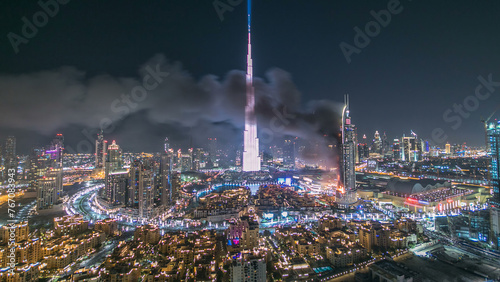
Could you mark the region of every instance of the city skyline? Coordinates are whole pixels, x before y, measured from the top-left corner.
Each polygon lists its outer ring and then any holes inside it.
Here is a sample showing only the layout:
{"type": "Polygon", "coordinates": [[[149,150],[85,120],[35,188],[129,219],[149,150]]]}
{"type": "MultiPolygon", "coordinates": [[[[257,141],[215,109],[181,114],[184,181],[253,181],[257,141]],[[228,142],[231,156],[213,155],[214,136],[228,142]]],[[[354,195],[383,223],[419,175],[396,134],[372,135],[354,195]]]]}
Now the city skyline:
{"type": "Polygon", "coordinates": [[[180,0],[154,2],[41,0],[28,5],[21,2],[1,3],[4,34],[0,59],[0,145],[0,281],[158,281],[325,282],[500,281],[500,94],[500,76],[497,32],[499,2],[442,1],[438,3],[407,0],[365,1],[212,0],[208,1],[180,0]]]}
{"type": "MultiPolygon", "coordinates": [[[[459,122],[455,113],[449,115],[449,121],[444,121],[443,114],[475,93],[477,87],[487,81],[498,82],[496,68],[498,57],[494,47],[498,45],[487,34],[496,34],[491,13],[498,4],[494,2],[485,2],[470,7],[476,12],[461,20],[457,20],[469,7],[463,2],[433,4],[435,9],[423,23],[418,16],[426,5],[401,1],[402,12],[391,15],[390,23],[359,53],[353,53],[349,64],[339,46],[343,42],[354,47],[355,27],[363,28],[374,18],[371,14],[387,9],[386,5],[367,3],[360,5],[343,3],[299,4],[287,4],[285,12],[295,15],[293,23],[277,22],[272,25],[282,36],[273,37],[265,27],[283,4],[279,1],[254,3],[259,19],[255,24],[254,54],[258,54],[255,71],[256,93],[267,93],[291,109],[307,112],[307,107],[323,99],[332,100],[340,113],[344,93],[350,93],[353,112],[357,117],[358,133],[370,135],[377,129],[392,138],[412,130],[430,141],[434,128],[442,128],[451,143],[467,142],[470,146],[483,146],[480,118],[489,116],[500,102],[495,92],[486,100],[481,100],[476,110],[464,113],[463,123],[455,129],[459,122]],[[310,27],[325,35],[323,39],[295,40],[292,31],[303,36],[310,27]],[[446,38],[441,45],[423,45],[417,42],[434,42],[438,33],[446,38]],[[405,97],[414,97],[411,107],[402,103],[405,97]],[[415,61],[413,54],[420,50],[422,60],[415,61]],[[383,62],[384,67],[380,72],[374,68],[383,62]],[[311,52],[311,46],[318,48],[323,52],[311,52]],[[271,89],[280,86],[277,97],[271,89]],[[413,26],[415,32],[403,36],[413,26]],[[409,71],[408,75],[400,71],[404,67],[409,71]],[[449,66],[457,71],[443,71],[449,66]],[[323,16],[309,17],[313,12],[323,16]],[[271,69],[280,67],[284,72],[271,69]],[[407,47],[396,50],[402,44],[407,47]],[[395,59],[403,59],[404,65],[395,59]],[[445,13],[450,8],[455,12],[445,13]]],[[[232,145],[242,142],[242,137],[228,138],[243,128],[243,115],[227,112],[214,118],[212,114],[203,112],[199,105],[192,105],[193,114],[188,118],[167,107],[168,116],[151,104],[162,105],[167,102],[152,97],[176,86],[193,90],[193,84],[203,84],[202,76],[213,74],[220,78],[215,82],[208,79],[207,84],[222,83],[239,89],[244,69],[243,53],[245,5],[238,5],[222,13],[209,2],[193,7],[176,1],[143,7],[158,21],[166,20],[177,21],[178,27],[161,30],[165,37],[151,39],[140,33],[130,33],[129,38],[145,44],[126,44],[122,54],[139,47],[139,56],[121,60],[116,56],[100,60],[105,54],[91,46],[84,50],[75,46],[76,56],[71,56],[56,46],[51,39],[59,33],[79,43],[89,41],[93,36],[78,29],[84,22],[76,9],[89,10],[93,3],[61,5],[57,14],[26,44],[19,45],[19,54],[15,53],[7,36],[3,37],[2,61],[7,62],[1,66],[2,100],[20,105],[17,113],[5,108],[1,113],[17,118],[16,122],[7,123],[6,115],[0,127],[0,139],[12,135],[18,136],[20,152],[28,153],[33,143],[45,144],[56,133],[64,133],[67,144],[73,147],[87,138],[81,131],[98,132],[100,119],[108,117],[115,122],[111,138],[121,140],[124,147],[133,151],[155,151],[164,136],[187,143],[208,137],[227,138],[232,145]],[[168,61],[183,64],[174,67],[167,63],[169,69],[190,75],[179,75],[187,83],[162,85],[135,109],[129,108],[130,113],[110,111],[112,102],[122,94],[130,94],[131,87],[106,80],[138,79],[137,68],[161,60],[153,55],[163,53],[168,61]],[[179,47],[189,39],[204,40],[220,32],[226,36],[211,38],[205,49],[179,47]],[[206,23],[195,28],[179,19],[170,5],[206,23]],[[36,91],[29,87],[38,74],[46,74],[44,87],[36,91]],[[70,34],[61,27],[68,21],[78,30],[70,34]],[[90,94],[103,92],[114,93],[102,101],[90,94]],[[75,108],[71,111],[50,112],[46,110],[56,105],[60,108],[75,108]],[[48,50],[59,50],[60,55],[47,62],[48,50]],[[107,64],[94,64],[84,58],[87,54],[107,64]],[[58,87],[59,83],[68,83],[81,91],[58,87]],[[155,17],[162,10],[171,17],[155,17]],[[138,140],[135,131],[148,138],[138,140]],[[176,38],[178,43],[169,44],[169,38],[176,38]],[[47,121],[34,118],[46,115],[47,121]],[[227,50],[222,57],[217,50],[227,50]],[[44,50],[37,55],[37,46],[44,50]],[[40,99],[47,92],[55,93],[40,99]],[[236,76],[232,69],[240,70],[236,76]],[[28,63],[25,56],[33,58],[28,63]],[[207,129],[216,134],[206,134],[207,129]],[[62,80],[50,80],[55,76],[62,80]],[[36,141],[28,144],[27,139],[36,141]]],[[[28,18],[42,8],[36,4],[28,5],[9,3],[12,14],[4,28],[5,34],[14,33],[22,35],[23,15],[28,18]]],[[[98,12],[90,26],[101,29],[121,43],[124,39],[117,24],[104,25],[105,17],[98,12]]],[[[241,90],[224,88],[239,100],[228,105],[244,107],[241,90]]],[[[134,4],[112,8],[112,16],[138,7],[134,4]]],[[[151,28],[149,21],[140,20],[137,28],[151,28]]],[[[116,50],[112,40],[102,40],[101,44],[116,50]]],[[[260,127],[260,139],[270,121],[264,118],[264,127],[260,127]]],[[[479,90],[484,91],[497,89],[494,83],[479,90]]],[[[211,94],[203,102],[211,101],[220,94],[211,94]]],[[[200,95],[191,93],[188,97],[196,101],[200,95]]],[[[152,34],[160,34],[159,27],[153,27],[152,34]]],[[[183,107],[187,101],[180,101],[177,108],[183,107]]],[[[114,3],[105,3],[106,7],[114,7],[114,3]]],[[[225,93],[219,99],[229,99],[225,93]]]]}

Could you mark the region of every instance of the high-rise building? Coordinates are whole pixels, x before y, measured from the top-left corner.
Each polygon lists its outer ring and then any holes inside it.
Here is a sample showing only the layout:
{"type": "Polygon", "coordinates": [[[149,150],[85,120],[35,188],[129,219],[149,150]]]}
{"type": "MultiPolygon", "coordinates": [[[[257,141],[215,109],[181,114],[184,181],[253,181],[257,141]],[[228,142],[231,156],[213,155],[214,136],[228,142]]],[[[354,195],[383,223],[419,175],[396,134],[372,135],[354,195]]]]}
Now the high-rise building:
{"type": "Polygon", "coordinates": [[[362,142],[358,144],[358,152],[359,160],[360,162],[369,158],[369,149],[366,135],[363,135],[362,142]]]}
{"type": "Polygon", "coordinates": [[[57,178],[58,176],[57,171],[48,170],[43,177],[38,180],[37,189],[37,209],[39,210],[52,208],[56,204],[58,199],[57,188],[57,178]]]}
{"type": "Polygon", "coordinates": [[[166,137],[164,143],[164,152],[167,153],[170,151],[170,145],[168,137],[166,137]]]}
{"type": "Polygon", "coordinates": [[[8,136],[6,140],[4,156],[4,167],[5,165],[4,174],[4,179],[6,180],[9,178],[7,173],[10,169],[14,169],[17,176],[17,166],[18,162],[16,152],[16,138],[13,136],[8,136]]]}
{"type": "Polygon", "coordinates": [[[283,151],[283,165],[288,169],[294,170],[295,168],[295,139],[288,138],[284,140],[283,151]]]}
{"type": "Polygon", "coordinates": [[[247,97],[245,111],[244,149],[243,154],[243,166],[242,170],[246,172],[260,171],[260,167],[259,142],[257,135],[257,120],[255,112],[255,99],[253,83],[253,70],[251,54],[251,0],[248,0],[248,48],[247,63],[246,86],[246,97],[247,97]]]}
{"type": "Polygon", "coordinates": [[[54,152],[53,158],[55,161],[55,162],[61,164],[58,166],[62,166],[63,160],[64,142],[64,138],[63,134],[56,134],[56,137],[52,140],[51,147],[51,148],[54,152]]]}
{"type": "Polygon", "coordinates": [[[32,149],[28,161],[28,181],[30,189],[36,189],[37,193],[37,208],[38,210],[51,208],[57,204],[63,192],[63,164],[64,138],[62,134],[57,134],[50,144],[45,149],[37,148],[32,149]]]}
{"type": "Polygon", "coordinates": [[[104,140],[103,132],[101,131],[97,136],[95,148],[95,168],[103,168],[105,164],[106,160],[107,146],[107,141],[104,140]]]}
{"type": "Polygon", "coordinates": [[[389,145],[387,136],[385,132],[384,132],[382,137],[381,138],[381,154],[384,155],[388,152],[389,145]]]}
{"type": "Polygon", "coordinates": [[[131,166],[129,171],[128,182],[127,206],[138,209],[138,213],[139,217],[145,219],[150,218],[153,214],[154,209],[155,187],[155,175],[153,167],[155,166],[147,160],[143,161],[135,160],[131,166]]]}
{"type": "Polygon", "coordinates": [[[360,157],[358,147],[357,149],[358,141],[357,128],[354,124],[353,126],[354,136],[354,154],[355,164],[359,163],[360,161],[360,157]]]}
{"type": "Polygon", "coordinates": [[[208,151],[210,163],[212,167],[217,167],[218,165],[219,158],[218,153],[218,147],[217,138],[211,137],[213,138],[208,138],[208,151]]]}
{"type": "Polygon", "coordinates": [[[494,188],[493,191],[493,197],[491,198],[492,202],[500,206],[500,168],[499,164],[500,154],[500,121],[496,124],[490,124],[488,128],[488,137],[490,149],[489,153],[491,157],[491,170],[490,168],[491,176],[491,180],[494,188]]]}
{"type": "Polygon", "coordinates": [[[450,155],[451,155],[451,146],[448,142],[445,146],[445,154],[450,155]]]}
{"type": "Polygon", "coordinates": [[[393,159],[396,160],[400,160],[401,158],[401,151],[400,140],[398,139],[394,139],[393,144],[393,159]]]}
{"type": "Polygon", "coordinates": [[[197,171],[201,169],[201,168],[205,168],[206,165],[205,160],[205,153],[202,148],[197,148],[193,150],[192,157],[192,169],[195,171],[197,171]]]}
{"type": "Polygon", "coordinates": [[[382,140],[378,131],[376,131],[374,135],[373,143],[372,145],[371,152],[375,154],[382,154],[382,140]]]}
{"type": "Polygon", "coordinates": [[[351,121],[349,110],[349,98],[346,94],[345,101],[342,117],[342,158],[340,174],[341,180],[341,188],[337,196],[337,202],[342,205],[349,205],[354,203],[357,199],[356,192],[355,158],[355,145],[354,126],[351,121]]]}
{"type": "Polygon", "coordinates": [[[140,174],[139,185],[138,197],[139,203],[138,207],[139,209],[139,218],[151,218],[154,207],[154,193],[155,195],[154,186],[154,180],[153,182],[154,177],[153,172],[148,168],[143,167],[143,168],[140,174]]]}
{"type": "Polygon", "coordinates": [[[139,160],[135,160],[131,165],[129,171],[128,191],[127,196],[127,201],[126,206],[133,208],[137,208],[138,206],[139,201],[138,192],[139,194],[140,177],[143,165],[139,160]]]}
{"type": "Polygon", "coordinates": [[[122,153],[119,145],[117,145],[115,140],[113,140],[112,144],[108,146],[107,150],[107,154],[104,155],[105,159],[104,165],[105,179],[105,188],[101,192],[101,196],[107,200],[110,205],[123,204],[126,202],[119,199],[120,197],[125,196],[126,192],[122,189],[126,189],[122,185],[127,182],[126,170],[122,170],[122,153]]]}
{"type": "Polygon", "coordinates": [[[404,136],[402,139],[402,152],[401,156],[403,161],[409,162],[413,162],[418,161],[418,156],[417,141],[415,137],[408,137],[404,136]]]}
{"type": "Polygon", "coordinates": [[[193,159],[192,161],[192,156],[189,152],[188,154],[182,154],[181,157],[181,171],[184,172],[191,171],[192,169],[193,159]]]}
{"type": "Polygon", "coordinates": [[[47,160],[44,155],[44,150],[40,148],[32,148],[28,160],[28,170],[27,174],[28,186],[30,190],[37,190],[38,186],[38,180],[44,176],[47,166],[46,164],[47,160]]]}
{"type": "Polygon", "coordinates": [[[168,151],[162,154],[160,163],[161,167],[161,201],[163,206],[167,206],[172,204],[172,185],[171,181],[172,173],[172,160],[173,160],[172,156],[173,152],[168,151]]]}
{"type": "Polygon", "coordinates": [[[63,160],[64,142],[64,138],[62,134],[57,134],[51,143],[48,150],[46,152],[49,157],[50,155],[50,168],[53,172],[56,177],[56,193],[58,197],[62,195],[63,189],[63,160]]]}
{"type": "Polygon", "coordinates": [[[121,158],[122,152],[119,146],[120,145],[117,145],[115,140],[113,140],[112,144],[108,146],[107,150],[106,161],[112,163],[117,168],[121,168],[122,159],[121,158]]]}
{"type": "Polygon", "coordinates": [[[500,122],[496,122],[489,125],[487,129],[487,134],[489,146],[490,150],[489,151],[491,158],[490,177],[493,188],[493,195],[490,199],[490,219],[491,241],[497,248],[500,248],[500,168],[499,164],[500,156],[500,122]]]}
{"type": "Polygon", "coordinates": [[[106,176],[106,182],[104,190],[104,197],[110,205],[125,205],[127,200],[128,192],[128,180],[129,175],[126,169],[118,169],[109,172],[106,176]]]}

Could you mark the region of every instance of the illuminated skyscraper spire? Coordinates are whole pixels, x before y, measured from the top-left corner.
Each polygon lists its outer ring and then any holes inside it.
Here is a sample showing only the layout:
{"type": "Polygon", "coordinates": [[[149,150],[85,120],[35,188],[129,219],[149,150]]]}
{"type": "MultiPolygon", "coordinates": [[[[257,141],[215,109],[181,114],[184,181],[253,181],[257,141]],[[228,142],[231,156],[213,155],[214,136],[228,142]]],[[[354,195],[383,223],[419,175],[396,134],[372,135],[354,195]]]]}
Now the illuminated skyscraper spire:
{"type": "Polygon", "coordinates": [[[253,84],[253,71],[251,53],[251,0],[248,0],[248,48],[247,63],[246,86],[246,91],[247,101],[245,111],[244,149],[243,156],[243,171],[260,171],[259,142],[257,135],[257,122],[255,112],[255,98],[253,84]]]}

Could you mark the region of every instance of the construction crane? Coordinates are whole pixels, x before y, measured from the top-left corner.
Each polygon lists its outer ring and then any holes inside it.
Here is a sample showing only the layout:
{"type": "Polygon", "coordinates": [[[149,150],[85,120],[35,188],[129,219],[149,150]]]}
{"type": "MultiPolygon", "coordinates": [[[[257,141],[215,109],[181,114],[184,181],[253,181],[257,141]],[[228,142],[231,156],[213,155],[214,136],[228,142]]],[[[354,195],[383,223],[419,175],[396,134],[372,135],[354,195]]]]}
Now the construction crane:
{"type": "Polygon", "coordinates": [[[484,125],[485,133],[485,137],[486,151],[489,152],[487,129],[488,127],[488,122],[492,119],[496,112],[500,110],[500,103],[490,116],[486,119],[483,119],[481,116],[481,121],[484,125]]]}

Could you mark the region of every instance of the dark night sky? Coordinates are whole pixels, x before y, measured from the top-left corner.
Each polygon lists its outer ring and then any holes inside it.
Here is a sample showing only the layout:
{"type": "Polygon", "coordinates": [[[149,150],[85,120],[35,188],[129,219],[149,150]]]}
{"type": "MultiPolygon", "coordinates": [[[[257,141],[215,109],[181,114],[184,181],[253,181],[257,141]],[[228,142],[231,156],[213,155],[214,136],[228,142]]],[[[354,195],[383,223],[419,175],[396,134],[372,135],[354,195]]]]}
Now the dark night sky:
{"type": "MultiPolygon", "coordinates": [[[[160,151],[163,136],[170,136],[179,142],[197,134],[201,139],[211,135],[243,134],[238,130],[243,117],[233,112],[218,113],[218,109],[234,104],[216,103],[218,90],[213,90],[214,81],[227,86],[226,95],[232,94],[232,78],[237,85],[242,75],[231,70],[244,70],[246,62],[246,4],[237,5],[220,20],[211,0],[168,0],[155,1],[107,0],[73,0],[60,7],[60,11],[25,44],[20,44],[18,55],[14,52],[7,35],[11,32],[21,35],[23,15],[30,19],[41,9],[35,1],[3,0],[0,4],[0,140],[13,133],[18,137],[19,151],[26,152],[35,142],[43,145],[57,132],[63,132],[69,146],[75,146],[83,137],[81,129],[94,128],[112,101],[132,87],[139,78],[138,69],[148,62],[167,59],[166,66],[172,70],[169,83],[154,94],[171,93],[188,98],[179,99],[151,97],[132,114],[114,117],[116,129],[108,135],[128,150],[160,151]],[[203,90],[212,89],[207,99],[212,105],[205,113],[203,90]],[[187,109],[183,106],[191,98],[198,106],[187,109]]],[[[361,136],[366,133],[370,139],[376,130],[387,133],[390,139],[415,131],[422,138],[431,139],[432,129],[441,127],[449,137],[449,142],[463,142],[479,146],[485,143],[480,117],[490,115],[500,102],[500,86],[455,130],[442,118],[445,111],[474,93],[480,76],[500,82],[500,1],[417,1],[401,0],[403,11],[392,18],[360,53],[352,55],[352,62],[348,64],[339,47],[341,41],[353,45],[354,27],[364,28],[373,18],[369,11],[386,9],[389,1],[269,0],[254,0],[252,28],[254,75],[262,79],[262,95],[272,95],[264,90],[276,86],[274,93],[285,93],[277,101],[280,106],[300,92],[302,108],[316,99],[342,102],[344,93],[351,94],[351,114],[361,136]]]]}

